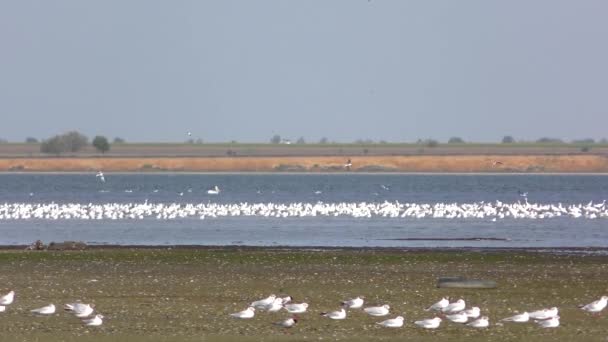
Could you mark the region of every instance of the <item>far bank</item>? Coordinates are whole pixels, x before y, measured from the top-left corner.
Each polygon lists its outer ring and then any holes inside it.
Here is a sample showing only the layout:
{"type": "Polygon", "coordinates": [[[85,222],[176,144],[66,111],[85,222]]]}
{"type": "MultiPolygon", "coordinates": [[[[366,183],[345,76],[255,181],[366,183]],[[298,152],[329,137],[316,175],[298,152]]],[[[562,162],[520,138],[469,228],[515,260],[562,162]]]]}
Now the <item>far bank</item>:
{"type": "Polygon", "coordinates": [[[84,172],[101,170],[111,172],[259,172],[423,172],[446,173],[482,173],[486,172],[499,173],[608,173],[608,157],[604,155],[473,155],[454,156],[430,155],[428,156],[359,156],[355,157],[327,156],[258,157],[86,157],[16,158],[0,158],[0,172],[84,172]]]}

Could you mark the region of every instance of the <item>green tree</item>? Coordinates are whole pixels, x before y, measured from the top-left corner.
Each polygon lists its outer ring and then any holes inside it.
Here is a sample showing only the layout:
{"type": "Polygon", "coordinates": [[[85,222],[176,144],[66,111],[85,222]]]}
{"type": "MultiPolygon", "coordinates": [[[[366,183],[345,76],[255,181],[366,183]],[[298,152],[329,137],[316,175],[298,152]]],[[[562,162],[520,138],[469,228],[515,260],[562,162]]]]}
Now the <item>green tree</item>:
{"type": "Polygon", "coordinates": [[[306,144],[304,137],[300,137],[296,142],[296,144],[306,144]]]}
{"type": "Polygon", "coordinates": [[[123,138],[117,137],[115,137],[113,141],[114,144],[124,144],[126,142],[123,138]]]}
{"type": "Polygon", "coordinates": [[[37,139],[33,137],[27,137],[25,141],[27,143],[38,143],[38,139],[37,139]]]}
{"type": "Polygon", "coordinates": [[[84,135],[76,131],[72,131],[59,135],[57,135],[42,142],[40,149],[42,153],[50,153],[59,154],[63,152],[76,152],[81,149],[88,144],[88,138],[84,135]]]}
{"type": "Polygon", "coordinates": [[[504,136],[502,140],[503,145],[504,144],[509,143],[514,143],[515,141],[515,139],[511,136],[504,136]]]}
{"type": "Polygon", "coordinates": [[[459,137],[452,137],[448,140],[448,144],[462,144],[466,142],[461,138],[459,137]]]}
{"type": "Polygon", "coordinates": [[[104,136],[95,136],[92,142],[92,145],[99,151],[103,154],[109,150],[110,149],[110,145],[107,138],[104,136]]]}
{"type": "Polygon", "coordinates": [[[281,141],[281,136],[277,134],[276,134],[270,139],[270,143],[275,144],[279,144],[281,141]]]}

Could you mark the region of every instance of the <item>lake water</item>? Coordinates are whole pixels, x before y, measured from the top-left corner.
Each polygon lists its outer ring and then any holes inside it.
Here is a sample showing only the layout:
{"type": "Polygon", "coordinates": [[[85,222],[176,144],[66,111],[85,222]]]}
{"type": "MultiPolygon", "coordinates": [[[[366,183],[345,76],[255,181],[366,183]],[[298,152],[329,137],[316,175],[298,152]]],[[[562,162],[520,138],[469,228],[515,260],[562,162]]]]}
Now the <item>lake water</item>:
{"type": "MultiPolygon", "coordinates": [[[[424,204],[497,202],[515,203],[524,201],[523,193],[530,203],[561,205],[600,203],[608,198],[608,175],[485,175],[385,174],[106,174],[104,183],[92,173],[83,174],[0,174],[0,204],[78,203],[83,205],[117,203],[207,204],[272,203],[278,204],[305,203],[376,203],[391,202],[424,204]],[[220,195],[210,195],[206,191],[216,185],[221,189],[220,195]]],[[[38,239],[45,242],[71,240],[84,241],[91,244],[302,246],[393,247],[608,247],[608,218],[575,218],[567,216],[537,219],[507,217],[496,220],[485,218],[382,217],[359,218],[348,215],[335,216],[275,217],[247,216],[206,217],[202,221],[198,216],[170,219],[159,219],[155,217],[90,220],[74,218],[0,218],[0,245],[28,244],[38,239]]]]}

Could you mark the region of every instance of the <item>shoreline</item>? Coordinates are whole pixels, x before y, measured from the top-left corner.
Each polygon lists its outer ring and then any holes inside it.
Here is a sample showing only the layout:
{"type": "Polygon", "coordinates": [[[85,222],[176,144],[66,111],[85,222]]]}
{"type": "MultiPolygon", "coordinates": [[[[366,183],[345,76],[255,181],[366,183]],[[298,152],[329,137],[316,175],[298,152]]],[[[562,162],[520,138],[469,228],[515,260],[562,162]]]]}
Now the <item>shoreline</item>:
{"type": "Polygon", "coordinates": [[[16,172],[20,173],[39,172],[95,172],[101,170],[105,172],[180,173],[281,173],[298,174],[353,173],[358,174],[373,173],[388,174],[409,173],[414,174],[418,173],[483,174],[487,173],[502,174],[568,174],[575,173],[590,174],[597,173],[601,174],[608,173],[608,155],[588,154],[590,155],[448,155],[402,156],[360,156],[356,157],[338,156],[238,157],[108,157],[88,158],[84,157],[24,158],[0,158],[0,172],[16,172]],[[352,167],[346,171],[344,162],[352,159],[352,167]]]}

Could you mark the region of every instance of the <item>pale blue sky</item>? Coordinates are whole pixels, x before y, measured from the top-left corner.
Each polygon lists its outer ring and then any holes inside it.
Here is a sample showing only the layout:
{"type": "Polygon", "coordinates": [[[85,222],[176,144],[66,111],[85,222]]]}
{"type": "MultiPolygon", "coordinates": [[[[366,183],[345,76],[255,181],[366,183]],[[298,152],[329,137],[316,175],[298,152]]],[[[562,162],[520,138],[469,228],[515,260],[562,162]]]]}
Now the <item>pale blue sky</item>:
{"type": "Polygon", "coordinates": [[[89,135],[121,136],[129,141],[185,141],[187,130],[206,141],[266,142],[275,133],[294,140],[303,135],[310,142],[325,136],[331,140],[349,142],[360,138],[393,141],[410,141],[430,137],[441,140],[457,135],[468,141],[498,141],[507,134],[530,140],[545,136],[573,139],[589,137],[597,139],[608,136],[608,2],[601,0],[417,1],[395,0],[243,0],[239,1],[75,0],[1,0],[0,5],[0,138],[22,142],[27,135],[42,138],[74,129],[89,135]]]}

